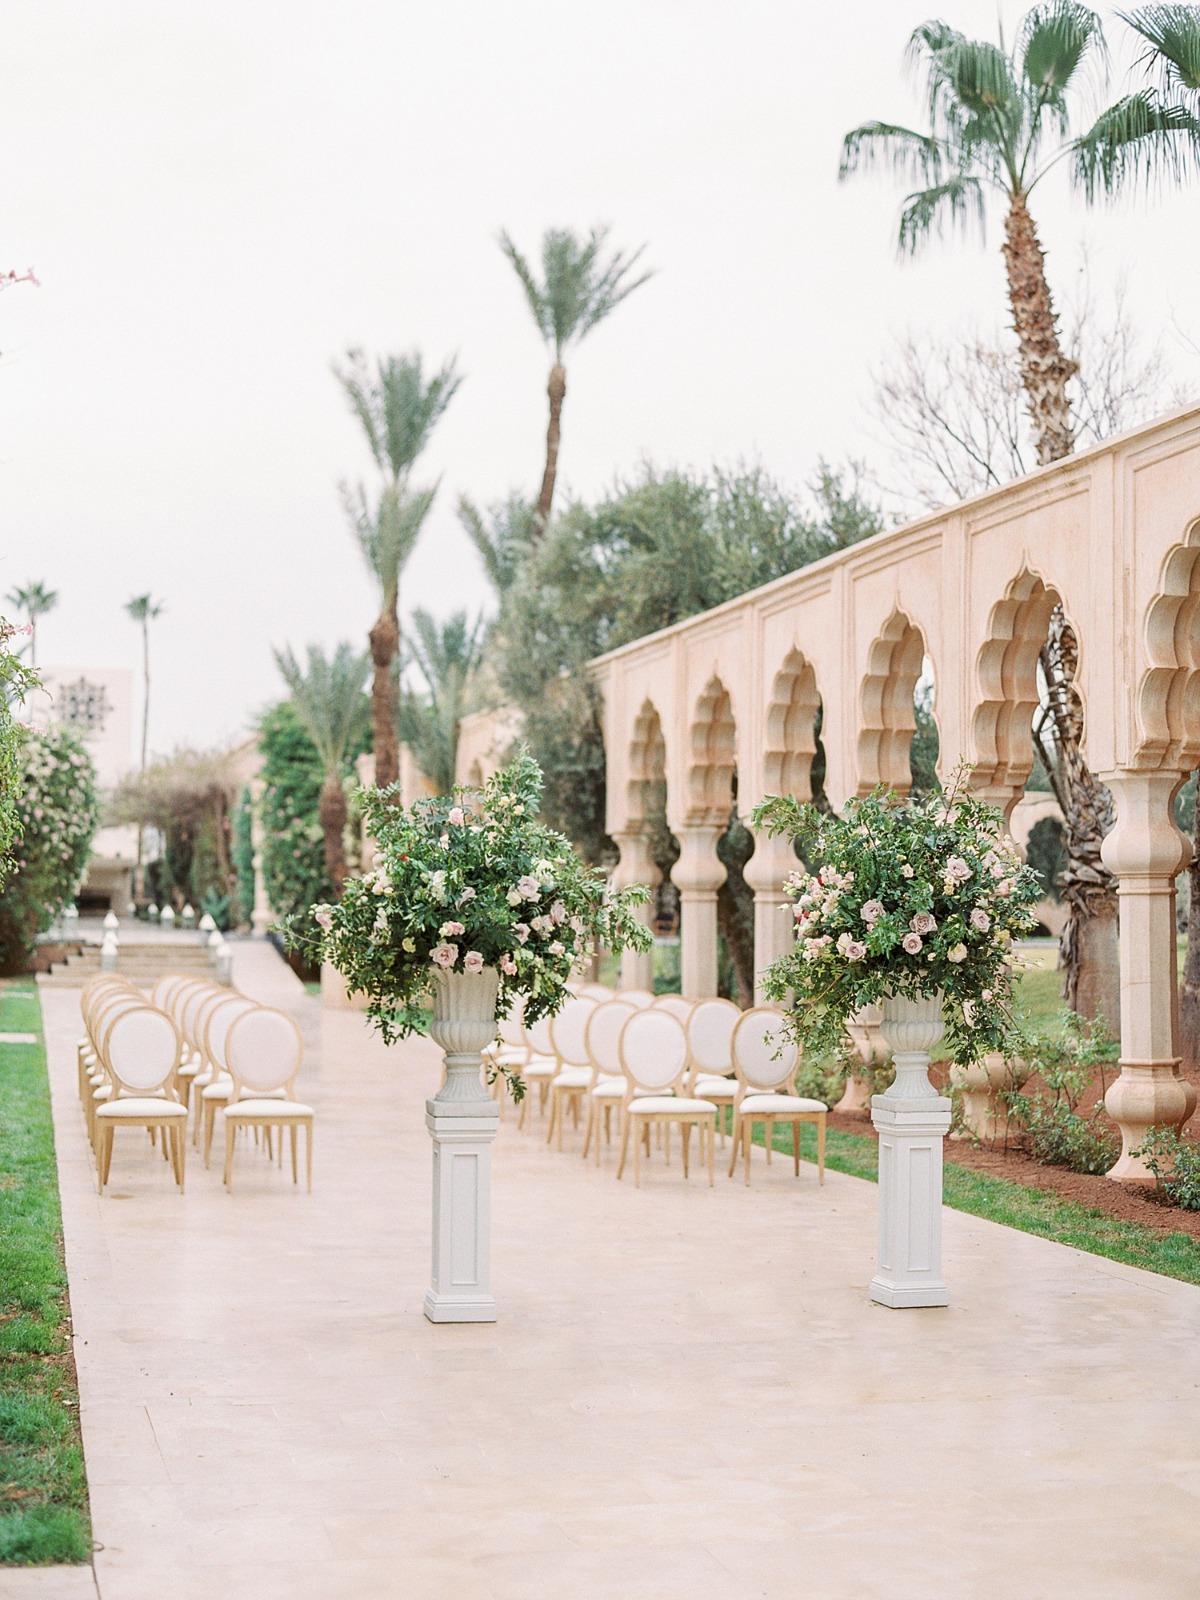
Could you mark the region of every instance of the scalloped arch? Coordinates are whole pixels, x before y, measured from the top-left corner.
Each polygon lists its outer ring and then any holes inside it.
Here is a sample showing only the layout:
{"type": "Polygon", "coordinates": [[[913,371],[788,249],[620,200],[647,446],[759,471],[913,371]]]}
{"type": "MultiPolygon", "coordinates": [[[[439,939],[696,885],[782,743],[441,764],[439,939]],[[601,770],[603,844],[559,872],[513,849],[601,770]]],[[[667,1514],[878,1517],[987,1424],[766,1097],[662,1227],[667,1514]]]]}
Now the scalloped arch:
{"type": "Polygon", "coordinates": [[[699,698],[689,732],[689,759],[687,777],[687,816],[689,821],[723,825],[728,821],[733,800],[733,786],[736,767],[736,728],[730,695],[719,677],[713,675],[699,698]]]}
{"type": "Polygon", "coordinates": [[[629,751],[629,778],[627,788],[627,823],[634,824],[645,822],[647,815],[647,790],[650,785],[665,782],[666,760],[666,748],[660,715],[653,703],[647,697],[634,720],[629,751]]]}
{"type": "Polygon", "coordinates": [[[1039,654],[1046,641],[1052,613],[1061,600],[1057,590],[1047,586],[1042,577],[1024,565],[990,613],[986,637],[978,653],[976,672],[981,697],[972,719],[975,768],[971,782],[974,789],[1009,792],[1014,801],[1022,794],[1033,767],[1032,721],[1039,702],[1037,675],[1039,654]]]}
{"type": "Polygon", "coordinates": [[[1145,639],[1149,664],[1139,686],[1137,704],[1141,733],[1137,754],[1138,767],[1186,771],[1200,764],[1200,520],[1190,526],[1182,541],[1167,552],[1161,571],[1159,591],[1146,614],[1145,639]]]}
{"type": "Polygon", "coordinates": [[[814,720],[821,703],[813,667],[799,649],[791,648],[774,680],[765,718],[766,745],[763,772],[763,793],[792,795],[801,800],[811,799],[811,767],[816,748],[814,720]]]}
{"type": "Polygon", "coordinates": [[[860,698],[861,722],[857,745],[858,794],[867,794],[882,782],[903,795],[911,788],[910,746],[916,725],[912,701],[926,652],[922,633],[898,607],[892,612],[870,650],[860,698]]]}

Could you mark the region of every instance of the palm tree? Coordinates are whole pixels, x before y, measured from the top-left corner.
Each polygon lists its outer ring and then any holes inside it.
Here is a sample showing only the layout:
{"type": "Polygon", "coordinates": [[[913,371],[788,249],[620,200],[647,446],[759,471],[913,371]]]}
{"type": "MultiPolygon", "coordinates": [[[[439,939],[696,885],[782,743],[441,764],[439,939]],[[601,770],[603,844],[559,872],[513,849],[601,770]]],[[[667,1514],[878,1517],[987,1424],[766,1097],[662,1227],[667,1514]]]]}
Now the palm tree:
{"type": "Polygon", "coordinates": [[[339,895],[346,879],[344,837],[348,808],[344,783],[351,752],[370,724],[370,706],[364,691],[370,666],[370,655],[357,653],[349,643],[342,642],[329,659],[318,645],[309,645],[306,669],[300,666],[289,647],[274,652],[277,665],[287,685],[295,712],[316,747],[324,772],[319,807],[327,874],[339,895]]]}
{"type": "Polygon", "coordinates": [[[382,596],[380,613],[368,636],[373,667],[372,704],[376,784],[383,788],[395,783],[399,775],[396,729],[397,665],[400,649],[398,598],[400,577],[437,490],[412,491],[409,480],[414,465],[461,382],[452,359],[426,380],[420,353],[383,357],[371,365],[361,350],[350,349],[346,366],[333,368],[353,413],[361,423],[370,452],[383,480],[378,500],[372,503],[362,486],[341,485],[342,500],[357,541],[382,596]]]}
{"type": "Polygon", "coordinates": [[[413,614],[408,647],[425,683],[428,694],[420,697],[409,690],[401,700],[399,730],[401,739],[409,745],[421,769],[441,794],[449,794],[455,783],[458,739],[461,720],[470,708],[472,683],[481,659],[485,628],[482,618],[470,624],[465,612],[458,612],[439,626],[427,612],[418,608],[413,614]]]}
{"type": "MultiPolygon", "coordinates": [[[[1067,385],[1077,367],[1062,349],[1041,246],[1028,202],[1033,189],[1061,161],[1070,161],[1073,178],[1090,194],[1107,171],[1156,170],[1178,163],[1200,130],[1192,119],[1147,97],[1128,97],[1103,111],[1088,130],[1072,139],[1070,92],[1105,57],[1099,15],[1075,0],[1052,0],[1026,13],[1013,48],[968,38],[939,20],[920,25],[910,39],[909,58],[923,73],[929,127],[926,132],[882,121],[864,124],[845,136],[840,173],[842,179],[882,158],[919,185],[903,202],[898,239],[902,253],[912,253],[946,226],[985,221],[988,195],[998,196],[1005,209],[1004,259],[1020,372],[1041,465],[1063,458],[1073,451],[1074,435],[1067,385]]],[[[1036,732],[1064,813],[1068,863],[1061,882],[1069,914],[1063,945],[1067,999],[1086,1016],[1103,1014],[1114,1027],[1120,1014],[1115,962],[1117,908],[1115,883],[1100,859],[1100,843],[1112,819],[1108,793],[1081,761],[1082,710],[1073,683],[1078,644],[1058,607],[1040,660],[1048,688],[1047,715],[1036,732]]]]}
{"type": "Polygon", "coordinates": [[[585,240],[566,229],[549,229],[542,239],[542,276],[541,283],[506,231],[501,231],[500,244],[520,280],[537,327],[554,357],[548,381],[549,414],[544,475],[534,514],[534,539],[540,538],[548,524],[554,491],[561,431],[561,413],[566,391],[566,376],[563,360],[568,348],[579,341],[654,273],[647,271],[631,281],[629,276],[643,252],[644,245],[630,255],[615,250],[605,258],[608,227],[593,228],[585,240]]]}
{"type": "Polygon", "coordinates": [[[143,715],[140,768],[144,771],[147,763],[148,729],[150,690],[149,622],[160,616],[165,608],[165,602],[153,602],[150,592],[132,598],[124,605],[128,615],[141,626],[143,651],[143,715]]]}
{"type": "Polygon", "coordinates": [[[30,642],[30,665],[36,668],[37,619],[54,608],[59,598],[57,591],[49,590],[42,581],[31,581],[25,585],[16,587],[6,596],[8,602],[27,615],[31,631],[30,642]]]}

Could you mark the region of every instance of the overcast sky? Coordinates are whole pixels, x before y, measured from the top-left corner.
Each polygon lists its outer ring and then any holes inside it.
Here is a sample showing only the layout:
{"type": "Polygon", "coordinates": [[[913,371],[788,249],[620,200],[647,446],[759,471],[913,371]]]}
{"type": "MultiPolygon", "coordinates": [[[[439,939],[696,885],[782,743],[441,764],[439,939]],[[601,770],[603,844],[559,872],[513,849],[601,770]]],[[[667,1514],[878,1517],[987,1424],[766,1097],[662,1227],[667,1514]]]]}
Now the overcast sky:
{"type": "MultiPolygon", "coordinates": [[[[328,367],[348,346],[458,357],[466,378],[420,468],[442,487],[402,589],[401,611],[485,606],[488,587],[453,512],[460,491],[484,503],[541,481],[547,357],[495,235],[504,226],[532,253],[546,226],[611,222],[617,242],[646,246],[657,275],[589,338],[569,364],[559,488],[591,497],[645,460],[698,467],[758,460],[788,484],[803,486],[819,456],[879,461],[884,450],[870,412],[871,374],[896,333],[1000,322],[1004,309],[998,233],[900,265],[893,244],[900,188],[886,177],[836,184],[840,136],[863,119],[918,117],[902,54],[922,0],[721,0],[423,0],[144,0],[7,0],[0,21],[0,268],[34,266],[43,286],[13,288],[0,298],[0,587],[40,577],[62,597],[39,631],[45,663],[136,665],[139,640],[121,605],[148,588],[168,606],[155,628],[151,747],[222,743],[280,691],[270,646],[363,637],[374,613],[372,591],[343,524],[335,484],[371,466],[328,367]]],[[[1086,240],[1100,287],[1128,273],[1138,324],[1163,341],[1186,382],[1200,259],[1200,190],[1091,213],[1062,186],[1039,192],[1037,210],[1056,291],[1070,286],[1086,240]]],[[[931,9],[967,31],[994,32],[995,0],[952,0],[931,9]]],[[[1025,7],[1000,5],[1009,27],[1025,7]]]]}

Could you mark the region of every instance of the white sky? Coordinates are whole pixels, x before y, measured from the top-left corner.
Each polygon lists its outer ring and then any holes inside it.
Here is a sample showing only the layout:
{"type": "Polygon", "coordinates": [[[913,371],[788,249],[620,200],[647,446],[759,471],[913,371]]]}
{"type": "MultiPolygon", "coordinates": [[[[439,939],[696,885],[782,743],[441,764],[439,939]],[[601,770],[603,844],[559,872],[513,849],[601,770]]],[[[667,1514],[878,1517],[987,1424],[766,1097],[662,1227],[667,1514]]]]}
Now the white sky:
{"type": "MultiPolygon", "coordinates": [[[[148,588],[169,607],[155,627],[151,748],[223,742],[279,691],[270,645],[363,636],[374,614],[371,589],[342,521],[335,484],[371,466],[328,367],[353,342],[373,351],[420,347],[431,365],[456,352],[467,376],[420,469],[442,489],[404,583],[401,611],[484,606],[488,588],[452,509],[460,490],[484,503],[541,480],[547,358],[495,235],[503,225],[532,253],[545,226],[612,222],[617,242],[647,245],[658,274],[590,337],[569,365],[559,486],[590,497],[647,458],[664,465],[760,460],[786,483],[803,484],[818,457],[881,456],[868,408],[872,372],[893,333],[1003,318],[999,232],[899,265],[892,247],[900,188],[886,177],[835,183],[840,136],[868,117],[918,118],[902,58],[907,35],[928,10],[973,33],[994,33],[995,0],[739,0],[424,0],[171,0],[6,0],[0,37],[0,267],[35,267],[44,286],[6,291],[0,303],[0,590],[35,577],[60,590],[59,608],[41,623],[39,656],[47,663],[137,665],[139,636],[120,606],[148,588]]],[[[1184,376],[1196,358],[1173,330],[1188,325],[1200,256],[1200,191],[1091,214],[1061,186],[1039,192],[1036,205],[1055,289],[1066,289],[1086,239],[1099,286],[1127,272],[1139,324],[1166,342],[1184,376]]],[[[1001,4],[1009,28],[1025,7],[1001,4]]]]}

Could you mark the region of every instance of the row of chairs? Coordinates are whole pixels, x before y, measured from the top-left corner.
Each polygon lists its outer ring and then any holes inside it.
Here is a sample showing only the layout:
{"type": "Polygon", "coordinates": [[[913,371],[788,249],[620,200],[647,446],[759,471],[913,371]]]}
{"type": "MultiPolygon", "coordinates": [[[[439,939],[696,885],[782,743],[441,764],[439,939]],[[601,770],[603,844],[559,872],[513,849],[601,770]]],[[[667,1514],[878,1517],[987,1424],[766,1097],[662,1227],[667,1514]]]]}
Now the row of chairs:
{"type": "Polygon", "coordinates": [[[293,1181],[298,1181],[298,1131],[306,1133],[306,1180],[311,1191],[313,1110],[295,1099],[294,1084],[302,1059],[302,1040],[292,1017],[200,977],[170,976],[160,979],[149,999],[121,975],[106,972],[89,981],[80,998],[85,1030],[78,1052],[79,1089],[97,1161],[101,1193],[108,1182],[115,1126],[147,1127],[154,1142],[161,1131],[164,1151],[182,1192],[189,1112],[194,1112],[193,1143],[202,1143],[207,1167],[216,1113],[222,1110],[225,1123],[225,1185],[230,1187],[237,1134],[251,1129],[271,1156],[276,1131],[281,1163],[284,1128],[290,1132],[293,1181]]]}
{"type": "MultiPolygon", "coordinates": [[[[526,1085],[518,1125],[523,1128],[535,1101],[546,1118],[546,1140],[563,1148],[563,1130],[569,1114],[576,1128],[584,1118],[583,1156],[600,1160],[601,1140],[612,1143],[612,1114],[617,1111],[620,1152],[616,1176],[622,1178],[632,1143],[635,1183],[639,1183],[641,1151],[650,1151],[650,1129],[657,1125],[669,1160],[671,1126],[680,1126],[684,1176],[688,1176],[690,1135],[695,1128],[713,1182],[713,1146],[719,1129],[722,1140],[727,1110],[732,1112],[731,1177],[741,1154],[746,1184],[750,1184],[752,1132],[756,1122],[764,1125],[767,1157],[770,1161],[776,1124],[791,1125],[794,1169],[799,1174],[801,1126],[815,1124],[819,1181],[824,1179],[827,1105],[796,1093],[797,1046],[786,1034],[782,1013],[771,1007],[740,1008],[725,999],[689,1001],[677,994],[657,996],[645,990],[615,991],[593,984],[581,986],[555,1017],[526,1024],[519,1004],[502,1023],[491,1057],[494,1066],[518,1073],[526,1085]]],[[[503,1075],[497,1071],[495,1082],[502,1091],[503,1075]]]]}

